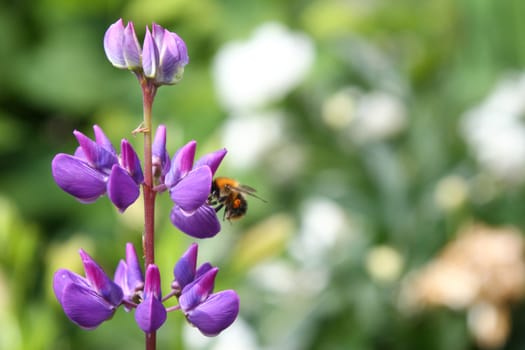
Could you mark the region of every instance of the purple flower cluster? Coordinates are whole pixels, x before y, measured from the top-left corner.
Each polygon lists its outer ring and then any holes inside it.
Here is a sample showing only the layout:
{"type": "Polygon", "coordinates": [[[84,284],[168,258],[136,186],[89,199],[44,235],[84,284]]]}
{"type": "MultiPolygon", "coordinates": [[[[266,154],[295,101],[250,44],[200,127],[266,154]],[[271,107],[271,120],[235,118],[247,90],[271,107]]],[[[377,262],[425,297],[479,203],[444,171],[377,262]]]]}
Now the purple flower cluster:
{"type": "MultiPolygon", "coordinates": [[[[91,203],[106,193],[113,204],[122,212],[135,202],[140,194],[139,185],[143,183],[143,174],[139,158],[130,143],[124,138],[121,143],[121,154],[117,155],[113,146],[100,127],[95,124],[95,142],[77,130],[73,132],[80,145],[73,155],[57,154],[52,161],[52,174],[59,187],[83,203],[91,203]]],[[[153,145],[153,171],[155,175],[158,192],[168,190],[174,205],[170,217],[172,224],[194,238],[209,238],[220,232],[220,223],[214,209],[206,203],[211,190],[212,178],[227,151],[222,149],[205,155],[194,163],[194,158],[197,145],[195,141],[191,141],[177,151],[171,162],[166,147],[166,129],[164,125],[159,125],[153,145]]]]}
{"type": "Polygon", "coordinates": [[[151,33],[148,27],[147,29],[142,50],[134,30],[133,22],[129,22],[125,27],[121,18],[117,22],[110,26],[105,35],[104,40],[104,47],[107,57],[114,66],[118,68],[131,70],[140,76],[144,75],[147,78],[152,79],[158,85],[168,85],[175,84],[181,80],[184,70],[184,66],[189,63],[189,58],[186,45],[182,39],[175,33],[171,32],[157,24],[153,23],[151,33]]]}
{"type": "Polygon", "coordinates": [[[73,155],[64,154],[62,153],[55,156],[52,162],[52,174],[58,186],[84,203],[93,202],[106,193],[114,205],[122,212],[130,205],[135,202],[139,195],[139,186],[143,181],[143,175],[138,156],[129,142],[123,138],[121,145],[121,155],[117,155],[113,146],[100,127],[94,125],[95,141],[76,130],[73,133],[79,142],[79,146],[73,155]]]}
{"type": "Polygon", "coordinates": [[[54,292],[66,315],[69,319],[84,329],[93,329],[112,317],[120,305],[124,306],[127,312],[135,308],[135,319],[138,325],[144,332],[149,333],[159,329],[165,321],[169,311],[182,310],[189,322],[207,336],[215,336],[233,323],[239,313],[239,297],[233,289],[213,293],[215,278],[219,270],[206,262],[196,269],[198,245],[193,243],[176,264],[174,270],[174,280],[171,286],[171,292],[162,299],[160,273],[158,267],[152,264],[147,267],[144,279],[136,252],[132,244],[128,243],[126,247],[126,259],[120,261],[112,281],[100,267],[85,251],[79,250],[85,271],[85,277],[64,269],[59,270],[54,274],[53,285],[54,292]],[[178,297],[178,306],[167,308],[162,304],[171,297],[178,297]]]}

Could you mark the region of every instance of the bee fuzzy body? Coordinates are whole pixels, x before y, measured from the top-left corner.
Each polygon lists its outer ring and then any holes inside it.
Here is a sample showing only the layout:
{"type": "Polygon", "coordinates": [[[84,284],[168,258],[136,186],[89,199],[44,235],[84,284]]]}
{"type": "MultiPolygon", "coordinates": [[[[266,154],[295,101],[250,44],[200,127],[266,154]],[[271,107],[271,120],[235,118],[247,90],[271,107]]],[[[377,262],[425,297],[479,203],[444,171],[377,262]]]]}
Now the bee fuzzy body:
{"type": "Polygon", "coordinates": [[[217,212],[224,208],[223,219],[230,220],[228,221],[239,219],[246,215],[248,204],[244,196],[245,195],[250,195],[264,201],[263,199],[255,195],[256,190],[248,186],[240,184],[240,183],[233,179],[224,177],[218,177],[213,180],[211,192],[209,196],[208,203],[215,207],[215,211],[217,212]]]}

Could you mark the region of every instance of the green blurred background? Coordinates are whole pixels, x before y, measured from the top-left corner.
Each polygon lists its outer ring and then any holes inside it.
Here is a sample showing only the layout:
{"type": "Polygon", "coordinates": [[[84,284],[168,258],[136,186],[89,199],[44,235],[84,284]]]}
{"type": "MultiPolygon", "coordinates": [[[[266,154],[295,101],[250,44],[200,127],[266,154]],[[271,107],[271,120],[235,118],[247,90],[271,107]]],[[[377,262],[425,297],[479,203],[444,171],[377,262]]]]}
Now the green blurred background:
{"type": "MultiPolygon", "coordinates": [[[[105,197],[90,205],[82,205],[54,185],[49,165],[56,152],[72,153],[76,146],[74,128],[92,137],[92,124],[99,124],[116,146],[125,136],[140,150],[141,139],[130,134],[141,123],[141,92],[133,74],[113,68],[105,58],[101,40],[107,27],[121,17],[133,21],[140,39],[152,20],[179,34],[188,46],[190,61],[180,85],[160,88],[154,107],[154,122],[167,124],[170,153],[192,138],[199,142],[198,155],[225,146],[230,150],[219,172],[258,189],[267,203],[250,198],[248,215],[241,221],[225,224],[217,238],[200,242],[199,262],[210,261],[221,268],[216,289],[236,289],[241,297],[240,319],[219,337],[208,340],[186,324],[180,313],[172,313],[159,333],[159,349],[493,349],[525,349],[525,308],[522,298],[525,288],[522,249],[525,224],[525,132],[522,118],[525,114],[525,2],[518,0],[492,1],[476,0],[358,0],[224,1],[204,0],[114,1],[44,0],[0,2],[0,345],[0,349],[141,349],[145,341],[131,314],[119,309],[114,318],[93,331],[83,331],[67,320],[51,291],[52,274],[60,267],[82,272],[78,251],[82,246],[111,274],[130,240],[140,247],[142,225],[140,202],[120,216],[105,197]],[[465,230],[489,234],[489,245],[477,244],[470,261],[470,242],[453,247],[454,254],[441,253],[465,230]],[[447,261],[448,270],[423,277],[435,261],[447,261]],[[492,297],[504,287],[499,278],[508,273],[508,295],[492,297]]],[[[165,194],[158,200],[157,253],[165,294],[169,288],[173,264],[191,241],[169,224],[170,201],[165,194]]]]}

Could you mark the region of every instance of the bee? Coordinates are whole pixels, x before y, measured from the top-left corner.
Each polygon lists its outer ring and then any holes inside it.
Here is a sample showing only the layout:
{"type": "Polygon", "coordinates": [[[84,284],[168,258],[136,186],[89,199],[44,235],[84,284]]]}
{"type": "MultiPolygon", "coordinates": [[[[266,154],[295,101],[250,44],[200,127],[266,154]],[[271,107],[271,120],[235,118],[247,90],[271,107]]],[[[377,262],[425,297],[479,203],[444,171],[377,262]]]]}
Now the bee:
{"type": "Polygon", "coordinates": [[[244,195],[249,195],[265,202],[265,200],[255,194],[256,190],[249,186],[240,184],[240,183],[233,179],[225,177],[218,177],[213,180],[211,192],[208,199],[208,203],[213,206],[215,206],[215,211],[217,212],[224,208],[223,220],[226,219],[230,221],[242,218],[247,213],[247,202],[244,195]]]}

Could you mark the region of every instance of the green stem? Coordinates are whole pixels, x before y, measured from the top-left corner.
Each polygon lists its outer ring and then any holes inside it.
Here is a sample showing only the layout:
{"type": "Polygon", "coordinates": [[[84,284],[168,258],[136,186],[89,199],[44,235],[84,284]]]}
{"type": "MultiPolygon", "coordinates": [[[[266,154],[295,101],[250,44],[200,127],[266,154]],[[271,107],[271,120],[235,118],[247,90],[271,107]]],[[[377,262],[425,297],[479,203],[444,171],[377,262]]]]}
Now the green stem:
{"type": "MultiPolygon", "coordinates": [[[[144,118],[143,122],[144,144],[144,182],[143,186],[144,206],[144,226],[143,247],[145,258],[145,267],[155,262],[154,249],[154,237],[155,197],[156,193],[153,189],[152,156],[152,116],[151,114],[153,102],[156,91],[156,86],[147,79],[141,79],[141,85],[143,96],[143,110],[144,118]]],[[[145,333],[146,350],[156,350],[156,332],[145,333]]]]}

